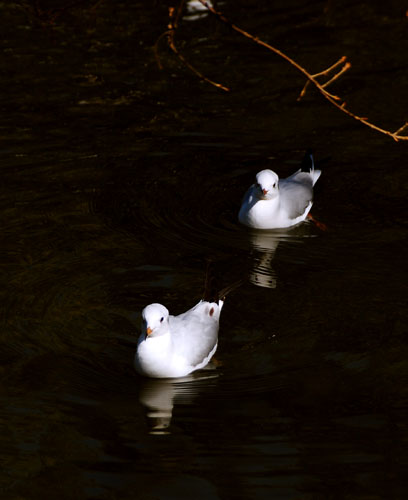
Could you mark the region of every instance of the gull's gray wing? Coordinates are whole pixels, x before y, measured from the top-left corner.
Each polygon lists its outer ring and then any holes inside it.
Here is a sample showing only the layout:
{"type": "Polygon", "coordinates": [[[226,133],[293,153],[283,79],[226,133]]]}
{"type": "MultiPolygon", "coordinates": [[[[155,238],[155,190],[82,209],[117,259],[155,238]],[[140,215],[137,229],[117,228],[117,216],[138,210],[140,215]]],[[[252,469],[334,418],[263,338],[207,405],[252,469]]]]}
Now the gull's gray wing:
{"type": "Polygon", "coordinates": [[[313,179],[310,173],[308,173],[299,171],[286,179],[280,180],[279,185],[281,207],[285,210],[290,218],[294,219],[302,215],[313,199],[313,179]]]}
{"type": "Polygon", "coordinates": [[[219,318],[220,308],[216,303],[212,303],[201,301],[194,307],[188,311],[177,316],[170,316],[169,320],[172,337],[177,353],[184,357],[193,367],[203,362],[213,350],[217,343],[218,339],[219,318]],[[209,313],[213,307],[213,314],[209,313]]]}

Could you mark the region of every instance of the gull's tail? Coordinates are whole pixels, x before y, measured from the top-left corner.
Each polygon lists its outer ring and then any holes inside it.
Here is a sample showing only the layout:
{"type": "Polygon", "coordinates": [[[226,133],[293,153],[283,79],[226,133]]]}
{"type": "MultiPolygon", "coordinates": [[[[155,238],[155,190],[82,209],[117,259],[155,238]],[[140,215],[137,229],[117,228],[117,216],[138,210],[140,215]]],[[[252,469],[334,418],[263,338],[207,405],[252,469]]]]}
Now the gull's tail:
{"type": "Polygon", "coordinates": [[[302,161],[301,166],[301,171],[304,172],[309,173],[312,179],[313,186],[316,183],[321,174],[321,170],[315,170],[314,160],[313,155],[311,150],[307,150],[302,161]]]}

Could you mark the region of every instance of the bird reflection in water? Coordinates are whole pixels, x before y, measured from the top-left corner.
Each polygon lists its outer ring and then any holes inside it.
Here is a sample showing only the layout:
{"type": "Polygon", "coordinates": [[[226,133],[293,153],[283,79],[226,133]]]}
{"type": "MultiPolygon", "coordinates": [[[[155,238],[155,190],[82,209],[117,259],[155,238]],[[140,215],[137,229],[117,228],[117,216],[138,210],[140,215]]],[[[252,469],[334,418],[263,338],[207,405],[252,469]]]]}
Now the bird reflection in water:
{"type": "Polygon", "coordinates": [[[172,419],[173,409],[176,404],[191,405],[198,394],[211,384],[211,382],[218,378],[218,374],[214,370],[214,366],[211,365],[206,369],[188,376],[176,379],[157,379],[145,378],[141,379],[139,395],[139,401],[144,408],[147,419],[150,434],[170,434],[170,427],[172,419]]]}
{"type": "Polygon", "coordinates": [[[304,223],[293,228],[269,230],[252,230],[249,234],[250,241],[252,247],[249,277],[250,282],[257,286],[269,288],[276,288],[277,284],[277,276],[272,264],[275,257],[275,253],[278,247],[281,242],[294,242],[299,241],[305,237],[311,236],[305,228],[308,225],[304,223]]]}

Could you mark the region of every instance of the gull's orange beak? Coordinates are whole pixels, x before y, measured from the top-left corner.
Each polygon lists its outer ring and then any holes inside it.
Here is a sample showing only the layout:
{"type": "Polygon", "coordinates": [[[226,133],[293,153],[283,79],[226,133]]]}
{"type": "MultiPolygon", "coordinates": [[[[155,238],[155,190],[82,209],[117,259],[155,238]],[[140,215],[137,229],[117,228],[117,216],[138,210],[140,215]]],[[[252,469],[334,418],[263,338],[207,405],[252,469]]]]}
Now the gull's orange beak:
{"type": "Polygon", "coordinates": [[[264,189],[262,189],[263,195],[265,196],[268,192],[268,190],[264,189]]]}
{"type": "Polygon", "coordinates": [[[153,330],[149,327],[147,327],[146,331],[146,335],[149,336],[152,332],[153,330]]]}

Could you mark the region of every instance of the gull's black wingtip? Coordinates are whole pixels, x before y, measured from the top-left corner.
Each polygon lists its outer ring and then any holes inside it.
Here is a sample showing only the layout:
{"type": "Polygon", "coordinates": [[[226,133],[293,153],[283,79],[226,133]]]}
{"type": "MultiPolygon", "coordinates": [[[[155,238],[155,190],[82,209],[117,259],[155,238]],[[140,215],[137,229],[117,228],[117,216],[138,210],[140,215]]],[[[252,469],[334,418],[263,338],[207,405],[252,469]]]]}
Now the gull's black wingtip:
{"type": "Polygon", "coordinates": [[[301,165],[301,170],[302,172],[306,172],[308,173],[314,170],[314,163],[313,152],[311,149],[307,149],[303,158],[301,165]]]}
{"type": "Polygon", "coordinates": [[[204,301],[213,302],[218,302],[218,287],[214,272],[214,265],[212,261],[208,259],[206,265],[207,263],[206,269],[204,286],[203,299],[204,301]]]}
{"type": "Polygon", "coordinates": [[[205,280],[203,298],[204,301],[213,302],[219,303],[219,300],[225,300],[225,297],[231,292],[243,284],[244,280],[240,279],[228,285],[222,289],[219,288],[214,272],[214,266],[213,261],[207,260],[207,264],[205,280]]]}
{"type": "Polygon", "coordinates": [[[244,279],[240,279],[236,281],[225,287],[219,292],[219,296],[221,300],[225,301],[226,296],[231,292],[243,285],[244,281],[244,279]]]}

